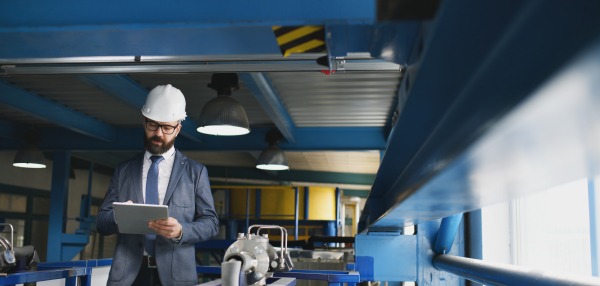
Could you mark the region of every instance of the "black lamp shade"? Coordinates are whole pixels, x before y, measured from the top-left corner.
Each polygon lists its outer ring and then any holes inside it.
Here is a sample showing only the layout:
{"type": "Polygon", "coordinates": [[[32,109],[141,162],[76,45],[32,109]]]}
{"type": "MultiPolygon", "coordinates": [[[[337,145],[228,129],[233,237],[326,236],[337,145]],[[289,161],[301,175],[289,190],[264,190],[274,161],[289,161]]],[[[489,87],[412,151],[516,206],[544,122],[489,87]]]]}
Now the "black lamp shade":
{"type": "Polygon", "coordinates": [[[250,132],[249,122],[245,111],[242,105],[234,99],[228,96],[217,96],[217,97],[209,101],[203,108],[200,115],[198,131],[206,134],[226,136],[242,135],[250,132]]]}
{"type": "Polygon", "coordinates": [[[285,170],[289,169],[288,163],[284,151],[279,148],[275,146],[270,146],[262,151],[259,156],[258,161],[257,168],[267,170],[285,170]]]}
{"type": "Polygon", "coordinates": [[[45,158],[41,150],[32,144],[28,144],[28,145],[19,150],[16,155],[12,166],[18,167],[29,168],[46,168],[45,162],[45,158]]]}

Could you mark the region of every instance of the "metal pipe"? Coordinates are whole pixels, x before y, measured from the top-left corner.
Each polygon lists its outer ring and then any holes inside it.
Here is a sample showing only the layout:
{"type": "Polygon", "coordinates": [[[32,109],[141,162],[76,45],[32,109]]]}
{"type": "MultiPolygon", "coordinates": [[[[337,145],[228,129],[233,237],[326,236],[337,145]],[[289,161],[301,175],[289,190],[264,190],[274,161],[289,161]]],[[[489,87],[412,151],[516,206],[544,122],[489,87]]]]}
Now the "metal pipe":
{"type": "MultiPolygon", "coordinates": [[[[26,58],[8,59],[6,58],[0,59],[0,64],[24,65],[39,64],[82,64],[105,63],[129,63],[133,64],[148,63],[172,63],[195,62],[227,62],[250,61],[282,61],[315,60],[323,55],[311,53],[292,54],[284,58],[280,53],[276,54],[252,54],[230,55],[204,55],[182,56],[140,56],[139,58],[135,56],[102,56],[80,57],[42,58],[26,58]]],[[[343,57],[336,57],[336,59],[355,60],[374,60],[369,53],[348,53],[348,55],[343,57]]]]}
{"type": "Polygon", "coordinates": [[[280,226],[270,225],[253,225],[249,227],[248,228],[247,237],[249,238],[251,233],[251,229],[255,227],[259,227],[256,233],[256,235],[260,235],[260,230],[263,229],[279,229],[281,233],[281,246],[282,244],[281,251],[281,259],[285,258],[284,253],[287,253],[287,244],[288,246],[287,240],[288,242],[287,235],[287,230],[284,228],[280,226]]]}
{"type": "Polygon", "coordinates": [[[547,271],[535,270],[525,267],[501,263],[487,262],[475,259],[446,255],[437,255],[433,260],[433,264],[436,269],[447,272],[478,283],[489,285],[539,286],[552,285],[559,286],[566,285],[600,285],[600,278],[589,276],[580,276],[558,275],[547,271]]]}
{"type": "MultiPolygon", "coordinates": [[[[315,62],[296,62],[274,61],[265,63],[220,63],[168,64],[130,64],[108,65],[84,65],[62,66],[34,66],[12,65],[4,65],[0,66],[0,73],[7,75],[54,75],[65,74],[69,75],[80,74],[119,74],[126,73],[130,74],[147,73],[191,73],[214,72],[282,72],[305,71],[322,71],[324,67],[319,65],[315,62]]],[[[376,61],[366,61],[364,62],[346,62],[344,71],[366,71],[397,72],[401,72],[401,66],[393,63],[376,61]]]]}
{"type": "Polygon", "coordinates": [[[12,225],[13,224],[4,223],[0,223],[0,225],[6,225],[10,227],[11,231],[11,246],[10,244],[11,251],[14,251],[14,243],[13,241],[14,229],[12,225]]]}
{"type": "Polygon", "coordinates": [[[439,254],[445,254],[450,252],[457,232],[461,222],[463,215],[462,213],[458,214],[444,218],[440,226],[434,247],[434,251],[439,254]]]}

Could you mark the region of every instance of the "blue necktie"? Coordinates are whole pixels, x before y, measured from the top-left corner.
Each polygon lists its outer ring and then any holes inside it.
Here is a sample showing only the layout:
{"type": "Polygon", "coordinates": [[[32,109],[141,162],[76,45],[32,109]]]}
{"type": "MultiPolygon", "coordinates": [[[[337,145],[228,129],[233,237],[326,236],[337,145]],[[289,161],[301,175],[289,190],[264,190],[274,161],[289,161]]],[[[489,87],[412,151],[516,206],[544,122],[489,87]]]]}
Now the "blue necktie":
{"type": "MultiPolygon", "coordinates": [[[[159,171],[158,164],[165,158],[162,156],[153,156],[149,159],[151,159],[152,163],[148,171],[146,185],[146,197],[145,204],[152,204],[157,205],[159,204],[158,193],[158,177],[159,171]]],[[[147,253],[151,256],[155,256],[155,245],[156,235],[145,235],[145,249],[147,253]]]]}

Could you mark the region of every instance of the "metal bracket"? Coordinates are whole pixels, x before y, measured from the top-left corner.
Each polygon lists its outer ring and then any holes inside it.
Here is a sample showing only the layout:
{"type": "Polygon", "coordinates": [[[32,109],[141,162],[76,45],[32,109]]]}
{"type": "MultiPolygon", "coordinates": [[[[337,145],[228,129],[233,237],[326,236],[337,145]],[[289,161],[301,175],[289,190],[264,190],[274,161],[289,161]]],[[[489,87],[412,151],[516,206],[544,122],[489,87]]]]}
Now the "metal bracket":
{"type": "Polygon", "coordinates": [[[13,69],[17,66],[13,65],[3,65],[1,66],[0,67],[0,68],[4,70],[4,76],[9,76],[8,73],[8,69],[13,69]]]}

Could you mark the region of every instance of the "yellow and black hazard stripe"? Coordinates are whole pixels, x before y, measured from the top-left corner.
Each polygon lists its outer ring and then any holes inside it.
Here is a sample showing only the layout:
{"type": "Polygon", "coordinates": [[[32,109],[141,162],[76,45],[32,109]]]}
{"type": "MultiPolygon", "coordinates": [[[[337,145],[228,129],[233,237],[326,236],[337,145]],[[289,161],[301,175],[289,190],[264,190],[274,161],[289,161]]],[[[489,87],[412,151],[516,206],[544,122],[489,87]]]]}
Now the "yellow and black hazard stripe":
{"type": "Polygon", "coordinates": [[[285,57],[292,53],[326,53],[325,36],[324,26],[273,26],[272,28],[277,39],[278,44],[283,55],[285,57]]]}

